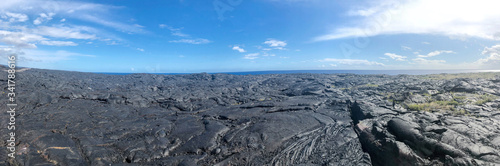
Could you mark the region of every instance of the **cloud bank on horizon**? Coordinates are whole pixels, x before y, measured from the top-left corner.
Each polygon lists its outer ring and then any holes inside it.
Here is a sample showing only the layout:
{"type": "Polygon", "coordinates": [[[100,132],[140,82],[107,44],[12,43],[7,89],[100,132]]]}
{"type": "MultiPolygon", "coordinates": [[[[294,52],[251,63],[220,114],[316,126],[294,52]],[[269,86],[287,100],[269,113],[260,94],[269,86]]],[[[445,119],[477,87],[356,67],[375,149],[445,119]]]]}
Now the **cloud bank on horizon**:
{"type": "Polygon", "coordinates": [[[402,1],[393,1],[375,0],[368,4],[376,4],[363,7],[355,7],[349,10],[347,15],[351,17],[355,17],[357,24],[350,26],[335,27],[329,34],[318,36],[313,40],[317,41],[334,40],[349,37],[373,36],[387,34],[427,34],[446,35],[451,37],[462,38],[474,37],[500,41],[500,28],[499,30],[500,11],[497,7],[500,2],[492,0],[461,1],[447,0],[434,1],[432,0],[418,0],[412,1],[408,0],[402,1]]]}
{"type": "Polygon", "coordinates": [[[383,0],[350,2],[321,0],[269,0],[244,1],[236,5],[225,1],[218,1],[233,10],[216,9],[211,1],[201,2],[187,0],[171,1],[126,2],[38,0],[4,0],[0,6],[0,62],[6,65],[7,55],[18,55],[19,65],[39,68],[101,72],[216,72],[272,70],[298,70],[407,69],[500,69],[500,10],[496,9],[500,3],[493,0],[461,1],[444,0],[440,1],[422,0],[383,0]]]}

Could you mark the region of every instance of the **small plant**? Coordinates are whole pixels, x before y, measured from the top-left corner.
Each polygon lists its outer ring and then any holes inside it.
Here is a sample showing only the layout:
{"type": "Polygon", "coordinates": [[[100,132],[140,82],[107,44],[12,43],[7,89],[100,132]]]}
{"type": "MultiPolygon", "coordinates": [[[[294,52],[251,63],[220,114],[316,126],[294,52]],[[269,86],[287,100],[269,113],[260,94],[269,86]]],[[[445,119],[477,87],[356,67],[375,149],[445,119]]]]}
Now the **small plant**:
{"type": "Polygon", "coordinates": [[[488,102],[490,102],[495,100],[499,97],[493,95],[487,94],[485,94],[478,97],[481,99],[475,102],[476,105],[482,105],[488,102]]]}
{"type": "Polygon", "coordinates": [[[340,88],[340,90],[343,90],[341,91],[346,90],[351,90],[351,88],[340,88]]]}
{"type": "Polygon", "coordinates": [[[410,104],[407,106],[409,110],[417,111],[421,111],[427,109],[428,106],[426,105],[427,103],[425,104],[410,104]]]}
{"type": "Polygon", "coordinates": [[[456,100],[463,100],[467,98],[464,96],[453,96],[453,99],[456,100]]]}
{"type": "Polygon", "coordinates": [[[427,103],[422,103],[412,104],[408,104],[407,107],[409,110],[418,111],[429,111],[444,110],[448,110],[455,111],[455,106],[464,104],[456,101],[430,101],[427,103]]]}
{"type": "Polygon", "coordinates": [[[452,112],[456,115],[468,115],[469,113],[464,109],[459,109],[461,110],[456,111],[458,110],[456,110],[452,112]]]}
{"type": "Polygon", "coordinates": [[[437,104],[442,105],[460,105],[462,104],[454,100],[452,101],[435,101],[437,104]]]}

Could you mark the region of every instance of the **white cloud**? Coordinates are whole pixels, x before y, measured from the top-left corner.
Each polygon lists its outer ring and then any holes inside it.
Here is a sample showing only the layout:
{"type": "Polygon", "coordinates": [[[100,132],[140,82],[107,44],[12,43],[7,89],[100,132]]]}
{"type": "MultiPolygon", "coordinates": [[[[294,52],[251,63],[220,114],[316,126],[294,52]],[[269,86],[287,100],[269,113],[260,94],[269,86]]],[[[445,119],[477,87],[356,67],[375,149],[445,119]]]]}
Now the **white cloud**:
{"type": "Polygon", "coordinates": [[[240,52],[241,53],[246,52],[244,49],[238,46],[233,46],[232,50],[235,50],[240,52]]]}
{"type": "Polygon", "coordinates": [[[0,30],[0,42],[11,45],[13,45],[19,48],[37,48],[34,42],[46,40],[48,40],[42,36],[33,34],[29,34],[21,32],[15,32],[0,30]]]}
{"type": "Polygon", "coordinates": [[[284,49],[284,47],[288,44],[284,41],[281,41],[273,39],[269,39],[263,43],[266,44],[270,47],[274,49],[284,49]]]}
{"type": "Polygon", "coordinates": [[[426,44],[427,45],[432,44],[428,42],[422,42],[422,44],[426,44]]]}
{"type": "Polygon", "coordinates": [[[78,44],[71,41],[42,41],[39,43],[43,45],[56,46],[77,46],[78,44]]]}
{"type": "Polygon", "coordinates": [[[159,24],[159,27],[162,28],[166,28],[169,30],[170,30],[172,36],[182,37],[181,38],[183,39],[169,41],[169,42],[174,43],[179,43],[198,44],[205,44],[213,42],[207,39],[190,37],[192,36],[187,34],[186,34],[180,31],[184,28],[174,28],[170,26],[163,24],[159,24]]]}
{"type": "Polygon", "coordinates": [[[7,12],[1,17],[4,18],[8,18],[9,20],[9,22],[24,22],[28,20],[28,16],[25,14],[15,13],[7,12]]]}
{"type": "Polygon", "coordinates": [[[137,48],[138,51],[144,52],[145,50],[141,48],[137,48]]]}
{"type": "Polygon", "coordinates": [[[36,18],[33,22],[33,24],[38,25],[46,21],[48,21],[52,20],[52,18],[55,14],[56,13],[51,13],[45,14],[47,13],[42,13],[38,15],[41,17],[36,18]]]}
{"type": "Polygon", "coordinates": [[[335,62],[339,64],[348,65],[373,65],[384,66],[384,64],[378,62],[365,60],[357,59],[341,59],[327,58],[320,61],[323,62],[335,62]]]}
{"type": "Polygon", "coordinates": [[[417,56],[423,58],[427,57],[431,57],[439,55],[443,53],[455,53],[455,52],[447,50],[442,50],[438,51],[435,51],[431,52],[426,55],[419,55],[417,56]]]}
{"type": "MultiPolygon", "coordinates": [[[[33,15],[39,15],[39,19],[32,22],[35,24],[40,24],[57,14],[65,17],[98,24],[109,27],[121,32],[132,33],[147,33],[142,26],[138,26],[131,24],[118,21],[116,20],[123,20],[118,16],[111,12],[114,10],[124,8],[124,7],[85,2],[71,1],[56,1],[34,0],[3,0],[0,6],[0,16],[3,11],[24,11],[24,14],[33,15]],[[44,11],[47,13],[37,13],[40,11],[44,11]]],[[[19,17],[15,16],[21,20],[29,20],[23,16],[19,17]]]]}
{"type": "Polygon", "coordinates": [[[171,35],[181,37],[189,37],[191,36],[180,31],[184,28],[174,28],[170,26],[163,24],[159,24],[159,27],[162,28],[166,28],[171,31],[171,35]]]}
{"type": "Polygon", "coordinates": [[[199,38],[197,39],[187,39],[173,40],[168,42],[175,43],[181,43],[196,44],[206,44],[211,42],[210,40],[206,39],[199,38]]]}
{"type": "Polygon", "coordinates": [[[78,18],[87,21],[92,22],[103,25],[109,27],[114,28],[117,30],[128,33],[144,33],[147,31],[143,30],[143,26],[136,24],[131,25],[119,22],[111,21],[103,18],[88,14],[81,14],[83,15],[79,15],[78,18]]]}
{"type": "Polygon", "coordinates": [[[413,62],[414,62],[421,65],[428,65],[430,66],[441,65],[447,62],[444,60],[429,60],[422,58],[416,58],[411,60],[413,60],[413,62]]]}
{"type": "Polygon", "coordinates": [[[412,50],[412,48],[407,46],[401,46],[401,49],[407,51],[408,50],[412,50]]]}
{"type": "Polygon", "coordinates": [[[245,55],[244,56],[243,58],[246,59],[257,59],[259,55],[259,53],[253,53],[245,55]]]}
{"type": "Polygon", "coordinates": [[[262,56],[277,56],[274,54],[270,54],[266,52],[263,52],[262,56]]]}
{"type": "MultiPolygon", "coordinates": [[[[88,40],[98,40],[107,43],[116,44],[116,42],[111,40],[121,41],[120,38],[103,28],[112,28],[118,31],[128,33],[143,33],[145,27],[137,24],[118,21],[123,19],[111,11],[125,7],[98,4],[94,3],[73,1],[18,0],[17,0],[2,0],[0,7],[0,44],[5,44],[14,49],[21,55],[20,60],[50,62],[61,60],[74,56],[87,56],[87,55],[63,51],[51,51],[37,50],[37,45],[60,46],[74,46],[79,45],[74,41],[66,41],[65,39],[87,40],[81,43],[89,42],[88,40]],[[63,23],[67,19],[75,20],[82,24],[94,25],[98,24],[96,28],[87,26],[79,26],[69,23],[63,23]],[[42,26],[38,26],[58,18],[57,24],[42,26]],[[103,40],[107,38],[113,39],[108,41],[103,40]],[[33,17],[31,20],[28,16],[33,17]]],[[[32,64],[39,66],[36,62],[32,64]]]]}
{"type": "Polygon", "coordinates": [[[486,47],[482,52],[483,55],[489,55],[488,57],[477,60],[474,64],[479,65],[483,68],[489,68],[493,67],[498,69],[498,66],[500,66],[500,45],[495,45],[490,48],[486,47]]]}
{"type": "Polygon", "coordinates": [[[60,38],[73,39],[97,39],[96,35],[92,34],[87,34],[83,33],[84,29],[76,27],[53,27],[43,26],[39,26],[38,28],[34,30],[36,34],[42,35],[45,36],[60,38]]]}
{"type": "Polygon", "coordinates": [[[383,55],[385,55],[391,58],[392,59],[396,60],[397,61],[406,61],[406,58],[408,57],[399,55],[392,53],[386,53],[383,55]]]}
{"type": "Polygon", "coordinates": [[[500,5],[500,1],[492,0],[459,1],[453,0],[442,0],[438,1],[432,0],[396,1],[391,1],[375,0],[371,6],[359,10],[359,6],[352,6],[357,10],[352,10],[347,13],[351,15],[356,15],[354,22],[359,22],[351,26],[340,26],[334,29],[330,33],[316,37],[315,41],[331,40],[349,37],[359,37],[372,36],[384,34],[431,34],[462,38],[467,37],[476,37],[493,40],[500,40],[500,30],[497,23],[500,18],[500,10],[497,9],[500,5]]]}
{"type": "MultiPolygon", "coordinates": [[[[132,24],[116,21],[119,20],[125,20],[112,13],[113,10],[124,8],[125,7],[118,6],[106,5],[94,3],[77,1],[57,1],[35,0],[3,0],[0,6],[0,14],[3,11],[26,11],[25,14],[34,15],[39,15],[40,13],[35,12],[44,11],[47,13],[45,19],[50,18],[50,13],[54,13],[51,15],[58,15],[62,17],[76,19],[82,21],[96,23],[122,32],[131,33],[146,33],[142,26],[137,26],[132,24]]],[[[33,22],[37,24],[44,22],[40,19],[33,22]]],[[[28,20],[23,17],[19,17],[23,20],[28,20]]],[[[45,18],[41,14],[39,18],[45,18]]]]}
{"type": "Polygon", "coordinates": [[[26,50],[25,49],[24,54],[19,55],[27,61],[46,62],[52,62],[64,60],[68,60],[72,57],[78,56],[82,57],[96,57],[93,55],[89,55],[71,52],[62,50],[54,51],[33,50],[26,50]]]}

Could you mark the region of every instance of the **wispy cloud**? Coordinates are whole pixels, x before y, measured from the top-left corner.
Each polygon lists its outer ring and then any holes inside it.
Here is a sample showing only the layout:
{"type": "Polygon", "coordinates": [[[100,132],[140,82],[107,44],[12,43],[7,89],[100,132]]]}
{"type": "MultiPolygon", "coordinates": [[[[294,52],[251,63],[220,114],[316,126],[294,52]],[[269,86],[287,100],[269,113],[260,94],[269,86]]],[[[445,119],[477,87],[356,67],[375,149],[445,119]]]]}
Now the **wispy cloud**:
{"type": "Polygon", "coordinates": [[[401,49],[407,51],[412,50],[412,48],[407,46],[401,46],[401,49]]]}
{"type": "Polygon", "coordinates": [[[275,54],[267,53],[268,52],[263,52],[262,56],[267,56],[265,57],[269,56],[272,57],[277,56],[275,54]]]}
{"type": "Polygon", "coordinates": [[[37,41],[41,41],[48,40],[48,39],[43,37],[43,36],[32,34],[28,34],[20,32],[15,32],[0,30],[0,42],[20,48],[37,48],[35,44],[37,41]]]}
{"type": "Polygon", "coordinates": [[[337,64],[348,65],[371,65],[384,66],[384,64],[382,63],[377,62],[373,61],[364,60],[358,59],[338,59],[330,58],[326,58],[320,61],[323,62],[336,62],[337,64]]]}
{"type": "Polygon", "coordinates": [[[42,41],[39,43],[43,45],[54,46],[77,46],[78,44],[71,41],[42,41]]]}
{"type": "Polygon", "coordinates": [[[388,56],[389,57],[394,60],[399,61],[406,61],[406,58],[408,57],[399,55],[392,53],[385,53],[384,55],[388,56]]]}
{"type": "Polygon", "coordinates": [[[181,37],[190,37],[190,35],[186,34],[181,31],[184,28],[174,28],[170,26],[164,24],[160,24],[159,27],[162,28],[166,28],[171,31],[171,35],[181,37]]]}
{"type": "Polygon", "coordinates": [[[87,21],[92,22],[103,25],[109,27],[113,28],[119,31],[131,34],[134,33],[147,33],[145,32],[147,31],[143,30],[144,26],[137,24],[127,24],[119,22],[112,21],[98,17],[88,14],[81,14],[83,15],[79,15],[78,18],[87,21]]]}
{"type": "Polygon", "coordinates": [[[249,60],[257,59],[259,55],[259,53],[252,53],[250,54],[244,55],[243,59],[251,59],[249,60]]]}
{"type": "Polygon", "coordinates": [[[176,28],[169,26],[165,24],[159,24],[159,27],[168,29],[171,33],[172,36],[175,36],[180,38],[182,39],[176,40],[172,40],[168,42],[175,43],[179,43],[196,44],[204,44],[211,43],[212,41],[202,38],[195,38],[190,35],[186,34],[181,31],[184,28],[176,28]]]}
{"type": "Polygon", "coordinates": [[[34,20],[33,23],[34,25],[38,25],[43,23],[43,22],[52,20],[52,18],[55,14],[56,13],[51,13],[45,14],[47,13],[43,13],[39,14],[39,17],[34,20]]]}
{"type": "Polygon", "coordinates": [[[390,1],[376,0],[372,5],[365,8],[360,8],[357,6],[347,13],[359,23],[353,26],[340,26],[334,29],[330,33],[313,38],[316,41],[322,41],[350,37],[357,37],[372,36],[384,34],[430,34],[443,35],[458,38],[476,37],[493,40],[500,40],[500,31],[496,22],[500,19],[500,10],[498,10],[499,1],[493,0],[459,1],[451,0],[442,0],[438,1],[428,0],[402,1],[390,1]]]}
{"type": "Polygon", "coordinates": [[[439,55],[443,53],[455,53],[455,52],[447,50],[442,50],[438,51],[435,51],[431,52],[426,55],[419,55],[417,56],[423,58],[427,57],[431,57],[439,55]]]}
{"type": "Polygon", "coordinates": [[[187,39],[173,40],[168,42],[175,43],[181,43],[196,44],[204,44],[211,43],[211,41],[207,39],[197,38],[199,39],[187,39]]]}
{"type": "Polygon", "coordinates": [[[73,19],[98,24],[121,32],[132,33],[146,33],[143,26],[139,26],[135,24],[126,23],[118,21],[117,16],[111,12],[124,7],[121,7],[87,2],[77,1],[56,1],[34,0],[4,0],[0,6],[0,10],[6,11],[6,13],[0,15],[11,16],[9,17],[15,18],[19,21],[24,21],[28,20],[27,15],[34,15],[38,19],[33,20],[34,25],[38,25],[46,21],[52,20],[53,16],[57,15],[66,19],[73,19]],[[24,12],[22,13],[15,13],[11,11],[24,12]],[[39,13],[39,11],[45,11],[45,13],[39,13]],[[28,6],[30,10],[27,10],[28,6]]]}
{"type": "Polygon", "coordinates": [[[447,62],[444,60],[429,60],[422,58],[416,58],[411,60],[414,60],[412,61],[420,65],[424,65],[431,66],[441,65],[447,62]]]}
{"type": "Polygon", "coordinates": [[[45,36],[53,37],[57,38],[76,39],[89,39],[94,40],[92,39],[97,39],[97,36],[94,34],[85,33],[83,29],[75,27],[66,27],[62,26],[58,27],[52,26],[51,27],[47,26],[40,26],[36,29],[32,30],[37,34],[45,36]]]}
{"type": "Polygon", "coordinates": [[[1,14],[1,18],[8,19],[10,23],[11,22],[24,22],[28,20],[28,16],[25,14],[17,13],[5,12],[2,16],[1,14]]]}
{"type": "Polygon", "coordinates": [[[246,52],[244,49],[239,46],[233,46],[232,50],[235,50],[241,53],[246,52]]]}
{"type": "Polygon", "coordinates": [[[109,32],[109,29],[129,34],[134,33],[145,33],[144,27],[140,25],[117,21],[119,16],[112,12],[121,7],[78,1],[56,1],[34,0],[3,0],[0,6],[0,44],[4,44],[16,51],[20,60],[45,62],[49,62],[61,60],[66,60],[70,57],[77,56],[86,56],[88,55],[61,50],[57,51],[39,50],[38,45],[63,47],[68,46],[77,46],[79,42],[89,42],[89,40],[96,40],[108,43],[116,43],[120,38],[109,32]],[[82,24],[87,24],[94,27],[73,25],[74,20],[82,24]],[[55,19],[60,21],[53,21],[55,19]]]}
{"type": "Polygon", "coordinates": [[[74,57],[96,57],[93,55],[89,55],[72,52],[62,50],[54,51],[34,50],[26,50],[23,56],[28,61],[47,62],[52,62],[71,59],[69,58],[74,57]]]}
{"type": "Polygon", "coordinates": [[[136,50],[143,52],[145,51],[145,50],[141,48],[137,48],[136,50]]]}

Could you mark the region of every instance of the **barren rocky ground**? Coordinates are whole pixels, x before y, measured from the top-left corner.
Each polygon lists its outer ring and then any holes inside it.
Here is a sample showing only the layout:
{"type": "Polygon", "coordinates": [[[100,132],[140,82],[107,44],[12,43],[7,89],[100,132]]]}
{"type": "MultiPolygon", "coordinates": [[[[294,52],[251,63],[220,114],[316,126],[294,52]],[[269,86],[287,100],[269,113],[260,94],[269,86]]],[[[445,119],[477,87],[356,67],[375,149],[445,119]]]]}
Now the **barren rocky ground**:
{"type": "MultiPolygon", "coordinates": [[[[500,165],[500,73],[413,76],[401,75],[307,74],[255,75],[240,76],[223,74],[162,75],[145,74],[112,75],[32,69],[17,73],[16,82],[17,111],[16,122],[16,159],[7,158],[8,128],[0,128],[1,136],[0,165],[216,165],[427,165],[500,165]]],[[[0,123],[4,126],[8,123],[9,115],[4,111],[0,116],[0,123]]],[[[4,85],[3,94],[7,92],[7,74],[3,71],[0,78],[4,85]]],[[[7,98],[2,96],[1,105],[6,108],[7,98]]]]}

